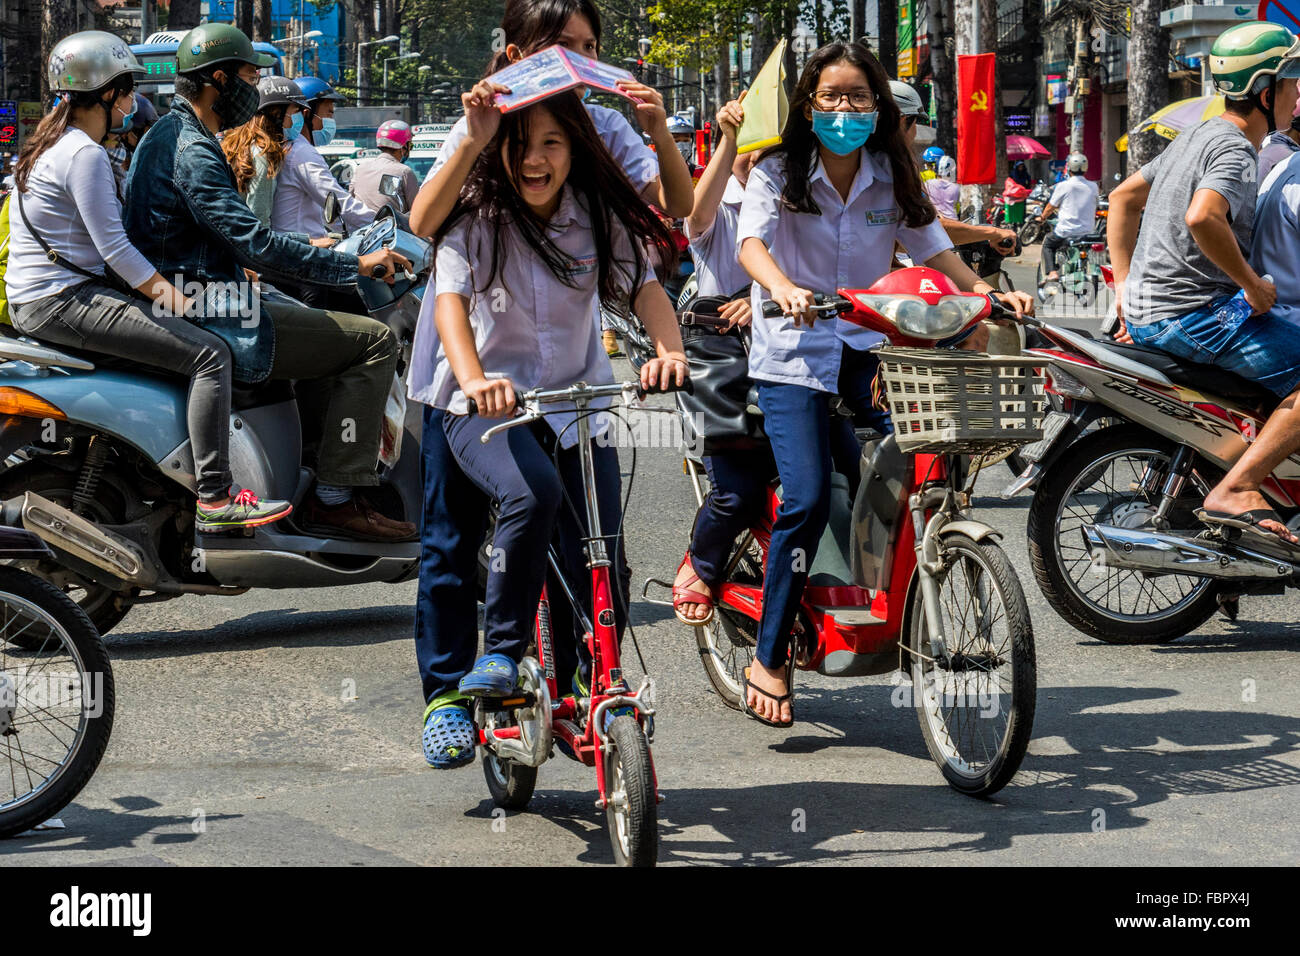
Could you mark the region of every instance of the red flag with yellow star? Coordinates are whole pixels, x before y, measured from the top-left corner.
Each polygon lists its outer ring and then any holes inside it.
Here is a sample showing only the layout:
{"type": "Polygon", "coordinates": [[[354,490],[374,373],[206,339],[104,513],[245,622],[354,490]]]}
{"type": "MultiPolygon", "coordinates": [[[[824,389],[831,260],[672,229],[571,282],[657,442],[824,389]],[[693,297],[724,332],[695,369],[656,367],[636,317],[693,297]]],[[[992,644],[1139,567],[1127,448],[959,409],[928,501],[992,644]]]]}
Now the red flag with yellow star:
{"type": "Polygon", "coordinates": [[[958,168],[958,182],[964,184],[988,184],[994,182],[996,169],[996,147],[994,121],[994,83],[995,53],[958,56],[957,164],[958,168]]]}

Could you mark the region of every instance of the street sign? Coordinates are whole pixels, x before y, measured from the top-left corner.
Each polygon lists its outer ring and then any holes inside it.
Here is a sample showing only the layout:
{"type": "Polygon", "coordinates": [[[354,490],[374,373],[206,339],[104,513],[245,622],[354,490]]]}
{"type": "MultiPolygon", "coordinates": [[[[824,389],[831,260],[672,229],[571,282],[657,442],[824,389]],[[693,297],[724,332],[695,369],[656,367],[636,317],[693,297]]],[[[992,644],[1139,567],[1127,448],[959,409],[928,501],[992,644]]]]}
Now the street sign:
{"type": "Polygon", "coordinates": [[[1258,19],[1265,20],[1284,26],[1294,32],[1300,32],[1300,0],[1260,0],[1256,15],[1258,19]]]}
{"type": "Polygon", "coordinates": [[[17,153],[19,145],[18,106],[16,101],[8,100],[0,100],[0,152],[17,153]]]}

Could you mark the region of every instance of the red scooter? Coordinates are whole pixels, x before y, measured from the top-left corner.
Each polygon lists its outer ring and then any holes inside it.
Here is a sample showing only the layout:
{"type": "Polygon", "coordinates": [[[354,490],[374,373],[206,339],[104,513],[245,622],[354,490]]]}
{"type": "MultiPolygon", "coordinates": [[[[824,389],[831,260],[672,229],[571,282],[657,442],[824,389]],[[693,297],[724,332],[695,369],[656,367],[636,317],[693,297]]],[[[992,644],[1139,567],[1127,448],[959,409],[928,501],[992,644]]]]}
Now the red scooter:
{"type": "MultiPolygon", "coordinates": [[[[969,460],[1041,439],[1042,381],[1034,366],[1043,360],[933,348],[934,343],[957,335],[1002,308],[982,295],[961,293],[944,274],[920,266],[891,272],[869,288],[819,296],[815,310],[885,334],[892,344],[878,351],[894,434],[872,437],[863,445],[859,491],[851,498],[849,478],[834,474],[830,521],[816,554],[794,627],[792,668],[845,678],[903,671],[893,695],[896,704],[915,706],[926,745],[950,785],[964,793],[984,797],[1004,787],[1018,769],[1030,739],[1036,692],[1036,663],[1031,622],[1020,581],[998,542],[999,532],[968,515],[974,470],[969,460]]],[[[782,490],[775,483],[769,487],[765,518],[734,547],[710,619],[694,628],[708,678],[725,703],[738,710],[761,616],[763,571],[782,490]]],[[[686,462],[702,501],[702,467],[686,462]]]]}

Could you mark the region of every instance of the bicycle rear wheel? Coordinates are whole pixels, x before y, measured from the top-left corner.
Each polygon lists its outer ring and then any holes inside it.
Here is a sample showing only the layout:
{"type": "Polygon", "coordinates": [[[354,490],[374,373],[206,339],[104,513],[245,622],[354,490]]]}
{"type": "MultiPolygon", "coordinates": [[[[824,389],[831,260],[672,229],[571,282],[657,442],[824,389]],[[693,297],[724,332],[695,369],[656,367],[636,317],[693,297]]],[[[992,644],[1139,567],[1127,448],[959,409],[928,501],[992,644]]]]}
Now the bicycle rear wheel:
{"type": "Polygon", "coordinates": [[[950,786],[971,796],[989,796],[1003,787],[1018,770],[1030,740],[1035,707],[1036,667],[1032,628],[1022,587],[1005,553],[993,542],[977,542],[964,534],[952,534],[943,539],[944,572],[938,579],[938,603],[946,649],[940,656],[933,653],[920,586],[915,588],[911,613],[911,673],[914,702],[927,748],[950,786]]]}

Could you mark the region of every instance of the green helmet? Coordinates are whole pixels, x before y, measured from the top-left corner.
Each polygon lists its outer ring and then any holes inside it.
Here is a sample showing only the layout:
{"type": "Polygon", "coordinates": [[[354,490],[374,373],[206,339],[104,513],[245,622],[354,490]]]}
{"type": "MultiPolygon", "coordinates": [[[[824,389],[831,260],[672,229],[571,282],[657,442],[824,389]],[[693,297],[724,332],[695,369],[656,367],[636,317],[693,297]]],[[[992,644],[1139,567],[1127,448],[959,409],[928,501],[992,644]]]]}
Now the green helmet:
{"type": "Polygon", "coordinates": [[[1265,21],[1254,21],[1233,26],[1218,36],[1210,52],[1210,68],[1216,90],[1229,99],[1243,99],[1256,91],[1259,80],[1276,76],[1284,58],[1295,42],[1295,36],[1284,27],[1265,21]]]}
{"type": "Polygon", "coordinates": [[[240,30],[231,24],[217,23],[206,23],[193,28],[181,38],[177,55],[177,73],[186,73],[206,68],[222,62],[235,61],[253,64],[259,67],[273,66],[276,61],[272,55],[256,53],[249,38],[240,30]]]}
{"type": "Polygon", "coordinates": [[[111,33],[91,30],[75,33],[58,42],[51,51],[47,66],[48,87],[55,92],[91,92],[101,89],[123,73],[142,73],[146,71],[122,39],[111,33]]]}

